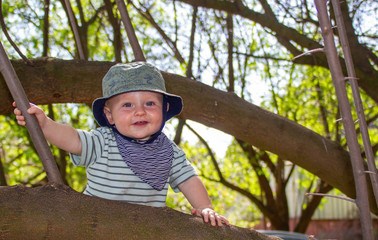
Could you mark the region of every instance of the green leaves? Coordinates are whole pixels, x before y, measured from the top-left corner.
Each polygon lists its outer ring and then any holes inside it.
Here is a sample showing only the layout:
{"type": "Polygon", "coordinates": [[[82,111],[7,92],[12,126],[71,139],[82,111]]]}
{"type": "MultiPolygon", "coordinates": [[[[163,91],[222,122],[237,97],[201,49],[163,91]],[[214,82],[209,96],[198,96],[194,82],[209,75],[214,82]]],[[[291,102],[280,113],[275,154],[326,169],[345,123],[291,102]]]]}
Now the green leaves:
{"type": "MultiPolygon", "coordinates": [[[[31,142],[26,128],[19,126],[16,122],[14,115],[9,116],[0,116],[0,134],[1,150],[2,154],[0,155],[8,185],[23,184],[29,186],[34,186],[46,183],[46,176],[41,162],[31,142]]],[[[42,106],[46,113],[49,113],[49,116],[59,122],[69,124],[75,127],[88,130],[96,126],[89,107],[84,105],[72,104],[58,104],[49,109],[47,106],[42,106]]],[[[85,169],[82,167],[74,167],[70,160],[68,153],[58,149],[54,146],[51,146],[51,150],[63,176],[71,187],[80,192],[84,190],[86,183],[85,169]]]]}

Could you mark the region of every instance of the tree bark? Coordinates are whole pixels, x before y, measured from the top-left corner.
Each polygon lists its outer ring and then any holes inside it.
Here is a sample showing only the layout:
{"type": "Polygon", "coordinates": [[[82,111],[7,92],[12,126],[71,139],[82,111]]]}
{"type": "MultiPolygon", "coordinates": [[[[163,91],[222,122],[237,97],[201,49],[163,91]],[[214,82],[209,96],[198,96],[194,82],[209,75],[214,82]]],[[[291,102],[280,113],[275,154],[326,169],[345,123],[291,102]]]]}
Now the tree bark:
{"type": "MultiPolygon", "coordinates": [[[[231,93],[227,93],[216,89],[199,82],[174,74],[163,72],[168,92],[180,95],[183,99],[185,104],[183,112],[179,117],[192,120],[222,131],[259,148],[279,155],[282,159],[287,160],[311,172],[352,198],[356,197],[352,169],[349,154],[338,144],[286,118],[263,109],[244,100],[231,93]]],[[[34,67],[29,66],[18,60],[12,62],[16,72],[28,96],[29,100],[37,104],[60,103],[70,103],[70,102],[91,104],[94,99],[101,96],[101,80],[110,67],[116,63],[110,62],[92,62],[76,60],[61,60],[50,58],[41,58],[32,60],[34,67]]],[[[10,113],[12,109],[12,99],[3,79],[0,77],[0,114],[10,113]]],[[[373,213],[378,213],[378,208],[373,203],[371,207],[373,213]]],[[[371,202],[375,203],[371,188],[369,190],[371,202]]]]}
{"type": "Polygon", "coordinates": [[[49,184],[42,187],[28,188],[21,185],[10,187],[0,187],[0,239],[7,239],[126,239],[234,239],[276,240],[280,238],[267,236],[250,229],[233,226],[213,227],[209,224],[203,222],[201,218],[182,213],[166,207],[158,208],[131,204],[88,196],[79,193],[64,185],[49,184]]]}

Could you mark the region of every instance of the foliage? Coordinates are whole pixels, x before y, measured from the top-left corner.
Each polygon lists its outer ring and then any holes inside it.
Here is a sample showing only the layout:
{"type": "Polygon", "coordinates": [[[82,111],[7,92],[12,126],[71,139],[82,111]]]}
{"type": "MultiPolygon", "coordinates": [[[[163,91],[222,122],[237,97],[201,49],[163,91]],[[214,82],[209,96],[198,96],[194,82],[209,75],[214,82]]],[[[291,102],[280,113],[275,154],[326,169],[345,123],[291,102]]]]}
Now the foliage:
{"type": "MultiPolygon", "coordinates": [[[[208,9],[183,3],[188,1],[129,1],[128,10],[146,58],[163,70],[189,76],[223,91],[228,91],[233,84],[234,93],[240,97],[293,121],[339,143],[346,148],[346,144],[342,128],[332,81],[329,72],[318,58],[302,60],[292,60],[295,55],[308,50],[309,43],[322,43],[314,7],[306,2],[284,1],[263,5],[261,1],[250,1],[244,5],[255,11],[268,13],[272,10],[273,16],[266,17],[264,23],[239,15],[217,9],[208,9]],[[306,38],[303,42],[289,38],[268,24],[271,20],[295,30],[299,35],[306,38]],[[227,41],[230,37],[227,19],[232,16],[232,47],[227,41]],[[190,22],[195,14],[196,25],[192,35],[190,22]],[[232,59],[228,58],[230,47],[232,51],[232,59]],[[195,40],[191,49],[191,36],[195,40]],[[228,68],[232,64],[233,72],[228,68]],[[189,65],[191,56],[193,64],[189,65]]],[[[228,187],[222,182],[214,164],[214,160],[221,169],[223,177],[232,184],[261,200],[262,206],[269,207],[266,203],[270,190],[276,201],[285,201],[277,189],[280,181],[291,176],[286,173],[292,167],[298,171],[300,176],[299,188],[313,192],[320,180],[304,170],[286,163],[290,160],[250,146],[255,154],[249,154],[236,139],[228,148],[224,158],[216,157],[201,139],[197,144],[189,143],[184,135],[182,146],[191,162],[196,166],[209,191],[216,210],[225,215],[235,224],[242,226],[253,226],[260,217],[262,210],[248,197],[228,187]],[[282,163],[287,165],[281,177],[270,168],[279,167],[282,163]],[[260,188],[262,178],[266,178],[271,185],[269,190],[260,188]],[[250,164],[255,159],[258,163],[250,164]]],[[[86,59],[97,61],[115,61],[119,52],[121,62],[133,61],[133,53],[122,25],[120,30],[121,44],[116,44],[115,26],[120,26],[121,18],[112,0],[113,8],[109,13],[104,6],[104,1],[85,1],[71,2],[87,54],[86,59]],[[110,20],[109,14],[113,14],[114,22],[110,20]]],[[[30,144],[25,129],[16,124],[13,116],[0,116],[1,159],[8,185],[20,184],[37,185],[45,183],[45,175],[34,149],[30,144]]],[[[44,0],[15,0],[2,2],[2,11],[10,36],[28,58],[42,57],[44,32],[44,0]]],[[[74,37],[62,6],[63,1],[50,0],[48,56],[65,59],[78,58],[74,37]]],[[[376,54],[377,29],[369,16],[375,16],[377,2],[370,1],[354,1],[349,3],[350,13],[356,35],[371,52],[376,54]]],[[[96,127],[89,106],[70,104],[66,105],[53,105],[52,109],[44,106],[58,121],[72,125],[77,128],[89,130],[96,127]]],[[[68,155],[52,146],[52,151],[70,186],[81,192],[86,184],[84,168],[73,167],[68,155]]],[[[366,118],[369,124],[372,145],[376,147],[378,143],[378,110],[370,95],[361,92],[366,118]]],[[[190,207],[181,194],[173,194],[171,190],[167,202],[168,206],[188,212],[190,207]]],[[[1,40],[11,58],[20,58],[1,34],[1,40]]],[[[306,201],[302,207],[303,211],[311,204],[306,201]]]]}
{"type": "MultiPolygon", "coordinates": [[[[22,127],[17,124],[14,115],[8,116],[0,116],[1,120],[0,134],[2,145],[2,161],[5,171],[8,185],[23,184],[27,186],[34,186],[42,184],[46,181],[46,175],[44,171],[35,149],[31,144],[26,128],[22,127]]],[[[84,105],[72,104],[65,105],[61,104],[56,104],[53,108],[54,119],[59,122],[69,124],[77,128],[89,130],[95,126],[94,120],[88,107],[84,105]]],[[[69,186],[81,193],[84,189],[86,182],[85,170],[81,167],[74,167],[67,154],[63,154],[63,159],[60,159],[62,153],[54,146],[50,146],[60,168],[65,166],[64,170],[69,177],[67,179],[69,186]],[[64,165],[61,160],[65,161],[64,165]]],[[[47,106],[42,106],[45,111],[48,112],[47,106]]]]}
{"type": "MultiPolygon", "coordinates": [[[[219,180],[209,155],[208,150],[203,144],[199,143],[194,146],[190,146],[188,142],[184,142],[182,146],[187,155],[187,157],[196,168],[199,175],[202,179],[210,195],[215,208],[220,214],[225,215],[234,224],[244,227],[252,227],[260,220],[260,214],[258,209],[244,196],[230,190],[222,184],[218,182],[219,180]]],[[[247,188],[253,192],[259,191],[259,187],[255,177],[249,175],[247,166],[241,167],[236,167],[242,165],[243,159],[242,153],[237,154],[227,153],[228,156],[224,160],[225,162],[220,163],[221,167],[224,171],[224,177],[228,179],[232,179],[233,182],[240,183],[242,187],[247,188]]],[[[229,149],[228,152],[233,151],[229,149]]]]}

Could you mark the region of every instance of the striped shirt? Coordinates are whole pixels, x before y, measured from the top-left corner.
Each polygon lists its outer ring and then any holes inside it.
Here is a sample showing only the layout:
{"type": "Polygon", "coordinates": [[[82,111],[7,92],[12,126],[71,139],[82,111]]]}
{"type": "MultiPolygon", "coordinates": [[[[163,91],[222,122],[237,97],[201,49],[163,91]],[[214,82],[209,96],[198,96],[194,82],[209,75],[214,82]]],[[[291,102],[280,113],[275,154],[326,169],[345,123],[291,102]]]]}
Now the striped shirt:
{"type": "Polygon", "coordinates": [[[87,185],[84,194],[113,200],[164,208],[169,184],[175,192],[179,192],[178,185],[184,182],[190,178],[196,176],[196,172],[187,159],[185,153],[175,143],[171,141],[174,153],[174,157],[169,177],[164,187],[161,191],[157,191],[134,174],[123,159],[120,153],[113,133],[111,129],[107,127],[101,127],[89,132],[81,130],[77,130],[82,143],[82,156],[70,154],[73,164],[77,166],[85,166],[87,175],[87,185]]]}

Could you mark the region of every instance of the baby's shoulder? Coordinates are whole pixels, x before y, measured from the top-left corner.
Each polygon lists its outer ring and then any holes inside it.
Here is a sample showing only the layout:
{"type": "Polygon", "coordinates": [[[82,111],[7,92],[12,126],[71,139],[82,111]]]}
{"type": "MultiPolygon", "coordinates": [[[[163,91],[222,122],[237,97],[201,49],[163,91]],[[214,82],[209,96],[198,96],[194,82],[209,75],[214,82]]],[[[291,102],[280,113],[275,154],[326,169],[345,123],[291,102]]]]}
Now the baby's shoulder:
{"type": "Polygon", "coordinates": [[[174,159],[178,160],[176,159],[186,158],[186,154],[185,153],[180,147],[176,145],[174,141],[170,140],[173,150],[174,158],[174,159]]]}
{"type": "Polygon", "coordinates": [[[114,142],[115,140],[115,138],[112,129],[108,127],[98,127],[100,128],[93,129],[89,131],[80,131],[87,137],[85,138],[90,138],[94,140],[95,141],[100,141],[101,143],[108,142],[114,142]]]}

